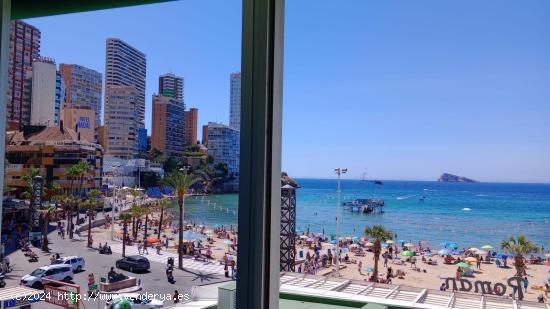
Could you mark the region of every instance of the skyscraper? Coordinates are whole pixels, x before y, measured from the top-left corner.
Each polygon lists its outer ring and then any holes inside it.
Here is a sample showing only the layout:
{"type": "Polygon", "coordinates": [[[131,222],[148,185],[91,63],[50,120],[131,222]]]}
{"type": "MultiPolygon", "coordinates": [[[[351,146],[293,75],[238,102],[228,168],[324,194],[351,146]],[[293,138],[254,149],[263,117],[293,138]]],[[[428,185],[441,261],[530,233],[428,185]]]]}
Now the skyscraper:
{"type": "Polygon", "coordinates": [[[184,98],[184,78],[175,75],[171,73],[167,73],[159,77],[159,95],[175,98],[177,100],[183,102],[184,98]]]}
{"type": "Polygon", "coordinates": [[[104,119],[105,123],[104,140],[107,155],[125,159],[131,159],[136,157],[137,153],[137,134],[140,122],[136,116],[139,111],[140,97],[140,93],[134,86],[110,86],[106,88],[105,99],[109,104],[105,106],[104,119]]]}
{"type": "Polygon", "coordinates": [[[160,95],[154,95],[152,99],[153,103],[152,129],[151,142],[151,147],[159,150],[163,152],[166,157],[181,157],[185,150],[184,125],[184,111],[185,107],[182,101],[180,101],[172,97],[168,97],[160,95]]]}
{"type": "Polygon", "coordinates": [[[8,82],[7,120],[8,129],[18,129],[21,124],[29,124],[30,120],[30,106],[25,106],[23,95],[25,85],[25,77],[31,69],[33,60],[40,56],[40,42],[41,34],[39,30],[33,26],[21,21],[18,20],[11,22],[8,82]]]}
{"type": "Polygon", "coordinates": [[[57,74],[56,65],[53,59],[42,57],[34,61],[32,67],[31,110],[31,117],[30,121],[32,125],[36,125],[57,126],[59,119],[60,106],[62,98],[64,98],[64,86],[60,76],[57,74]]]}
{"type": "Polygon", "coordinates": [[[241,72],[235,72],[231,73],[230,80],[230,113],[229,126],[234,129],[240,130],[241,108],[241,72]]]}
{"type": "Polygon", "coordinates": [[[184,133],[185,131],[185,136],[184,140],[186,145],[192,144],[196,144],[197,142],[197,136],[198,114],[198,109],[196,108],[190,108],[190,110],[184,112],[184,124],[185,128],[184,133]]]}
{"type": "Polygon", "coordinates": [[[100,123],[100,117],[102,109],[102,74],[94,70],[75,64],[60,64],[59,70],[66,86],[66,107],[89,107],[95,114],[95,124],[97,127],[100,123]]]}
{"type": "Polygon", "coordinates": [[[240,135],[239,131],[223,124],[209,122],[207,131],[208,153],[210,155],[214,158],[214,163],[223,163],[227,164],[230,176],[234,176],[238,175],[239,171],[240,143],[240,135]]]}
{"type": "MultiPolygon", "coordinates": [[[[136,93],[136,114],[134,115],[137,121],[138,125],[135,129],[144,127],[145,101],[146,56],[140,51],[121,40],[116,38],[108,38],[106,42],[106,58],[105,81],[105,89],[107,93],[109,87],[116,86],[134,86],[136,93]]],[[[106,94],[105,101],[105,106],[106,114],[110,104],[109,99],[106,94]]],[[[105,125],[108,125],[106,118],[105,116],[105,125]]]]}

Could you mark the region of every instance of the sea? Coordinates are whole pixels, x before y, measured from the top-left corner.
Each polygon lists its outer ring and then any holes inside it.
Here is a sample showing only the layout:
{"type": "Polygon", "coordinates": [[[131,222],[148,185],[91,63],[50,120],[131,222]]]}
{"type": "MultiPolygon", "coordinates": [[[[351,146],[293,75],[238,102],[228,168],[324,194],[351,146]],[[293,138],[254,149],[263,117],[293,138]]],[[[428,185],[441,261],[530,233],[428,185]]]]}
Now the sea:
{"type": "MultiPolygon", "coordinates": [[[[371,181],[353,180],[341,180],[341,202],[348,201],[358,198],[381,198],[385,200],[384,212],[380,214],[364,214],[341,208],[340,234],[344,236],[361,236],[365,227],[377,224],[383,225],[397,235],[396,240],[400,242],[410,242],[427,241],[434,247],[439,247],[440,242],[453,242],[462,247],[478,247],[489,244],[497,248],[502,240],[514,235],[524,234],[532,241],[546,250],[550,249],[550,184],[492,183],[448,183],[429,181],[385,181],[380,185],[371,181]]],[[[296,179],[301,187],[297,191],[297,232],[309,232],[330,234],[336,232],[337,190],[337,181],[333,179],[296,179]]],[[[196,224],[236,226],[238,213],[238,194],[222,194],[216,195],[190,197],[186,199],[185,220],[196,224]]]]}

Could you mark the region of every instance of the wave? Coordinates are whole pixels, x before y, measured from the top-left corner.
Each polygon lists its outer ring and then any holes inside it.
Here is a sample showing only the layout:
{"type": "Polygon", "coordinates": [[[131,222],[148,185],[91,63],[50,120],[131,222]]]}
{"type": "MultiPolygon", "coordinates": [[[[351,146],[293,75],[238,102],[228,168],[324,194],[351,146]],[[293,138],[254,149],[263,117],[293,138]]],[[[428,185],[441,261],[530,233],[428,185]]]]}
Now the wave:
{"type": "Polygon", "coordinates": [[[478,194],[475,196],[480,197],[487,197],[490,195],[482,194],[478,194]]]}
{"type": "Polygon", "coordinates": [[[469,208],[464,208],[461,210],[466,211],[471,211],[471,209],[469,208]]]}
{"type": "Polygon", "coordinates": [[[395,198],[398,200],[403,200],[416,196],[414,195],[406,195],[408,196],[403,196],[395,198]]]}

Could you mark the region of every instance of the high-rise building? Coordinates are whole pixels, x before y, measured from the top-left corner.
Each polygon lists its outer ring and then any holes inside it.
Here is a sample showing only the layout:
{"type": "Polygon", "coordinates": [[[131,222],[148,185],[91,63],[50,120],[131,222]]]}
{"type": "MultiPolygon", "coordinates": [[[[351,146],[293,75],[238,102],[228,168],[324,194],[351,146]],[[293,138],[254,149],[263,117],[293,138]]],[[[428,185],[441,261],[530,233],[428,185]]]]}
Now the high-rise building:
{"type": "Polygon", "coordinates": [[[181,157],[185,151],[184,132],[184,111],[185,107],[183,102],[171,97],[168,97],[160,95],[153,95],[153,102],[152,132],[151,137],[151,147],[162,151],[165,156],[170,157],[181,157]]]}
{"type": "Polygon", "coordinates": [[[9,129],[19,129],[20,125],[26,125],[30,123],[30,106],[24,104],[23,92],[24,92],[25,77],[28,70],[32,69],[33,60],[40,56],[40,44],[41,34],[39,30],[33,26],[21,21],[18,20],[11,22],[8,81],[7,121],[9,129]]]}
{"type": "Polygon", "coordinates": [[[72,129],[80,135],[81,139],[91,143],[96,143],[96,135],[95,112],[88,106],[80,106],[65,104],[62,109],[62,111],[60,119],[64,121],[64,127],[72,129]]]}
{"type": "MultiPolygon", "coordinates": [[[[146,58],[145,54],[121,40],[116,38],[108,38],[106,42],[106,58],[105,81],[105,91],[107,92],[109,87],[116,86],[134,86],[136,93],[135,107],[137,111],[135,115],[138,125],[135,129],[144,127],[145,105],[145,89],[146,67],[146,58]]],[[[110,104],[109,97],[105,96],[105,110],[108,110],[110,104]]],[[[106,126],[110,125],[106,122],[106,126]]]]}
{"type": "Polygon", "coordinates": [[[203,125],[202,128],[202,145],[207,145],[208,139],[208,125],[203,125]]]}
{"type": "Polygon", "coordinates": [[[183,102],[184,98],[184,78],[171,73],[167,73],[159,77],[159,95],[175,98],[177,100],[183,102]]]}
{"type": "Polygon", "coordinates": [[[198,109],[196,108],[190,108],[190,110],[184,112],[184,121],[185,131],[184,129],[185,135],[184,140],[186,145],[192,144],[196,144],[197,142],[197,136],[198,114],[198,109]]]}
{"type": "Polygon", "coordinates": [[[95,113],[95,125],[100,126],[100,119],[102,108],[102,74],[94,70],[75,64],[60,64],[59,70],[66,86],[66,99],[67,107],[75,106],[82,107],[89,107],[95,113]]]}
{"type": "Polygon", "coordinates": [[[57,74],[55,62],[51,59],[42,57],[33,61],[32,70],[31,110],[31,125],[57,126],[59,119],[60,106],[61,102],[65,96],[62,78],[57,74]]]}
{"type": "Polygon", "coordinates": [[[214,163],[223,163],[227,164],[228,170],[230,175],[238,175],[239,169],[240,145],[240,135],[239,131],[223,124],[209,122],[207,131],[208,135],[207,139],[208,143],[208,155],[211,155],[214,159],[214,163]]]}
{"type": "Polygon", "coordinates": [[[141,102],[140,93],[134,86],[110,86],[106,88],[105,100],[110,103],[105,106],[104,116],[105,128],[104,136],[107,155],[125,159],[131,159],[135,158],[138,152],[137,130],[142,123],[137,116],[141,102]]]}
{"type": "Polygon", "coordinates": [[[234,129],[240,130],[241,110],[241,72],[235,72],[231,73],[230,80],[230,113],[229,126],[234,129]]]}

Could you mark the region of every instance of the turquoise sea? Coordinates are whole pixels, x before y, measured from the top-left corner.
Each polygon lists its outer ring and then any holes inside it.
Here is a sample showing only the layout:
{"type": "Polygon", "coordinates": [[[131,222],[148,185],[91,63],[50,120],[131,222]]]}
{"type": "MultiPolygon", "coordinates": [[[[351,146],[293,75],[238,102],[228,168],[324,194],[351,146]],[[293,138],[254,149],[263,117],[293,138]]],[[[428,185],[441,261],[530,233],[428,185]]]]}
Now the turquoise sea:
{"type": "MultiPolygon", "coordinates": [[[[342,180],[342,201],[358,198],[384,198],[386,203],[384,214],[362,214],[344,210],[341,223],[341,234],[359,236],[366,225],[381,224],[398,234],[397,240],[412,241],[426,240],[435,246],[443,241],[455,242],[462,246],[498,245],[499,241],[509,236],[523,233],[538,244],[550,249],[550,184],[474,183],[445,183],[422,181],[384,181],[383,185],[377,185],[369,181],[351,180],[342,180]],[[424,195],[424,201],[419,200],[424,195]]],[[[297,179],[301,187],[297,192],[297,229],[305,231],[330,233],[336,230],[335,220],[337,203],[336,180],[306,179],[297,179]]],[[[238,194],[226,194],[201,197],[191,197],[186,200],[186,208],[185,219],[200,224],[212,224],[236,225],[238,194]]]]}

